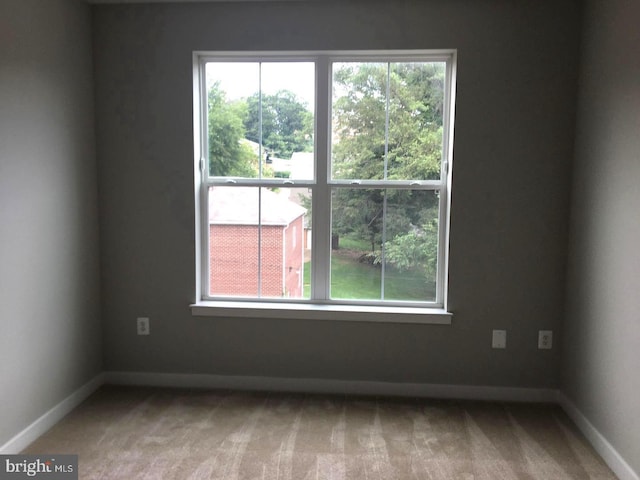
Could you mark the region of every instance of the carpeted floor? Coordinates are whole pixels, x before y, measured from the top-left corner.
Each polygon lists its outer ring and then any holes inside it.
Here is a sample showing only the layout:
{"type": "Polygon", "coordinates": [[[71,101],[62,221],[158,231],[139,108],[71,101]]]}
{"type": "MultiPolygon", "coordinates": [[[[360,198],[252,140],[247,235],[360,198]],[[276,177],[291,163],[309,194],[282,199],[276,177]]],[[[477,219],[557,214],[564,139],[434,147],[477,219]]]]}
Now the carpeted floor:
{"type": "Polygon", "coordinates": [[[52,429],[27,448],[23,453],[59,453],[78,454],[80,479],[150,479],[290,480],[431,479],[441,480],[512,479],[575,480],[616,478],[577,430],[559,407],[549,405],[513,404],[415,399],[383,399],[336,396],[114,387],[103,387],[52,429]]]}

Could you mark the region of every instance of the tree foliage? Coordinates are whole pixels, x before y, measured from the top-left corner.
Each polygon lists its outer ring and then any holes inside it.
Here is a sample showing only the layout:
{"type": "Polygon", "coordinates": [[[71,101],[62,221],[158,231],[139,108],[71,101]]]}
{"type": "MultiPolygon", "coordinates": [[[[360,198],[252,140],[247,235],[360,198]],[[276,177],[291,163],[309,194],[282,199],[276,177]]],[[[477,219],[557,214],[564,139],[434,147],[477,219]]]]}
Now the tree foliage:
{"type": "Polygon", "coordinates": [[[247,134],[247,138],[257,143],[260,143],[260,99],[262,104],[262,144],[277,157],[288,159],[295,152],[308,152],[313,150],[313,115],[304,103],[298,99],[294,93],[286,90],[282,90],[273,95],[264,95],[260,98],[259,94],[255,93],[246,100],[247,112],[244,123],[247,134]]]}
{"type": "Polygon", "coordinates": [[[345,64],[334,73],[334,84],[339,95],[334,103],[333,112],[334,129],[337,140],[333,147],[333,174],[335,178],[350,179],[407,179],[426,180],[439,178],[442,151],[443,97],[444,69],[439,64],[419,63],[393,63],[387,73],[387,64],[361,63],[357,64],[345,64]],[[386,114],[388,110],[389,120],[388,137],[386,133],[386,114]],[[389,86],[387,95],[387,76],[389,72],[389,86]],[[385,144],[387,149],[385,175],[385,144]]]}
{"type": "MultiPolygon", "coordinates": [[[[408,233],[400,234],[384,244],[384,261],[392,265],[401,270],[410,271],[418,268],[422,269],[428,281],[434,281],[437,267],[438,237],[438,225],[436,219],[432,219],[420,227],[413,227],[408,233]]],[[[380,253],[376,257],[377,262],[381,262],[383,259],[380,253]]]]}
{"type": "MultiPolygon", "coordinates": [[[[259,142],[259,97],[257,93],[245,99],[228,101],[218,82],[210,87],[208,94],[208,122],[209,164],[210,174],[216,176],[234,176],[255,178],[258,174],[258,155],[245,140],[259,142]]],[[[289,158],[293,152],[313,150],[313,115],[301,101],[291,92],[284,90],[272,95],[262,95],[262,144],[266,151],[283,158],[289,158]]],[[[270,168],[263,164],[263,176],[274,175],[270,168]]]]}
{"type": "Polygon", "coordinates": [[[218,83],[215,83],[208,91],[208,131],[209,153],[209,173],[214,176],[235,176],[254,177],[257,170],[257,157],[248,145],[241,141],[246,135],[244,120],[247,114],[247,107],[244,101],[228,102],[218,83]]]}

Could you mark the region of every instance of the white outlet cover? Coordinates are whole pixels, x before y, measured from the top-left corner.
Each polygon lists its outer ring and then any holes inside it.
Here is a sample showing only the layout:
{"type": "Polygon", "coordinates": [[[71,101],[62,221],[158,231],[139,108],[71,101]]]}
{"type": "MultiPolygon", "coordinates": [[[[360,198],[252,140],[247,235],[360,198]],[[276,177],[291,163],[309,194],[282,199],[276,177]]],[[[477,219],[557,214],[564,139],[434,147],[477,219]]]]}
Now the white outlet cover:
{"type": "Polygon", "coordinates": [[[492,337],[492,349],[506,349],[506,338],[507,334],[506,330],[493,330],[492,337]]]}
{"type": "Polygon", "coordinates": [[[150,327],[149,318],[147,317],[138,317],[137,320],[137,334],[140,335],[149,335],[150,333],[150,327]]]}
{"type": "Polygon", "coordinates": [[[540,330],[538,338],[538,349],[552,349],[553,341],[553,332],[549,330],[540,330]]]}

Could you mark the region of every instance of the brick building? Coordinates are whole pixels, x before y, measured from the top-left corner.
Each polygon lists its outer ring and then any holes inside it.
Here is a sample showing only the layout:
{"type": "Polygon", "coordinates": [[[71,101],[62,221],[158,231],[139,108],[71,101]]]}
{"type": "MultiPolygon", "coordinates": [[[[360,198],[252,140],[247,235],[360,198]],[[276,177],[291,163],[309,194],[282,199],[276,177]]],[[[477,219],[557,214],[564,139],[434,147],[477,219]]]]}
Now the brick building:
{"type": "Polygon", "coordinates": [[[228,296],[294,297],[301,297],[303,292],[304,242],[304,216],[307,210],[286,198],[286,188],[280,194],[265,188],[261,188],[261,221],[258,223],[258,187],[216,187],[209,190],[209,266],[210,294],[228,296]],[[259,260],[261,264],[261,287],[259,292],[258,271],[259,260]]]}

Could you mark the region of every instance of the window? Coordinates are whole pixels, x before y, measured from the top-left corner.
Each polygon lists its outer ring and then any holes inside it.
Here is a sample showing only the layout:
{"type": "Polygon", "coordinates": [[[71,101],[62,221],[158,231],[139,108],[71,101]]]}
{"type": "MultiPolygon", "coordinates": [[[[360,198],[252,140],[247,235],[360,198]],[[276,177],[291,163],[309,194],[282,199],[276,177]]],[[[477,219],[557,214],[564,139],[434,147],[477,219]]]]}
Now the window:
{"type": "Polygon", "coordinates": [[[252,306],[298,305],[302,309],[315,306],[382,307],[446,309],[446,292],[455,52],[392,52],[262,53],[198,53],[194,55],[194,102],[199,272],[199,299],[203,302],[238,302],[252,306]]]}

